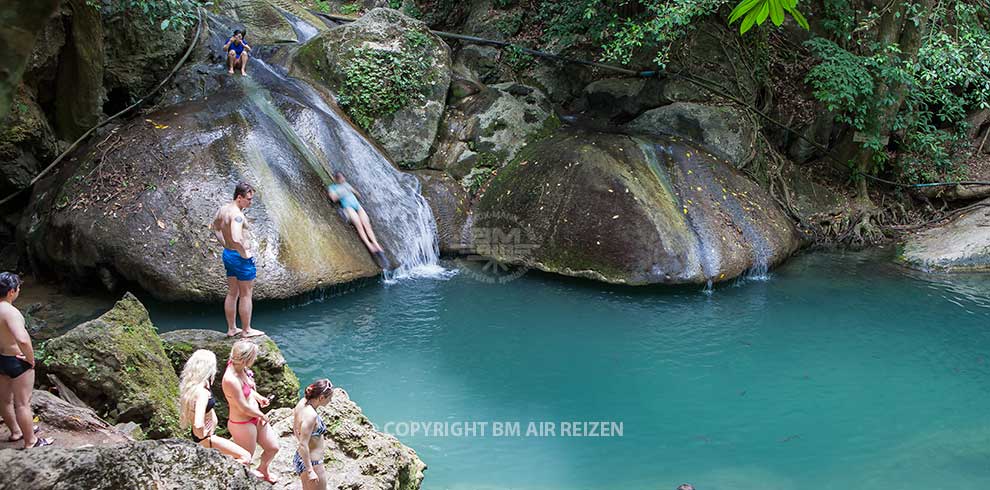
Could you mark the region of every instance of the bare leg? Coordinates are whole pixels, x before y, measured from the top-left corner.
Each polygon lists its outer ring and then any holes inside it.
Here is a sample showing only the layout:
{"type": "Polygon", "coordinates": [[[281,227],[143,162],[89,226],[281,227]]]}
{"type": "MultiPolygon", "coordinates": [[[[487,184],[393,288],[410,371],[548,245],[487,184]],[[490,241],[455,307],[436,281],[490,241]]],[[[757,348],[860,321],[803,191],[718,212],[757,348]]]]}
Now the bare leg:
{"type": "Polygon", "coordinates": [[[382,251],[382,248],[377,241],[374,233],[371,226],[369,217],[362,206],[358,212],[362,224],[365,229],[367,235],[369,240],[376,248],[371,252],[382,251]]]}
{"type": "Polygon", "coordinates": [[[250,466],[252,462],[252,455],[246,450],[232,441],[213,434],[208,440],[201,442],[201,446],[216,449],[225,455],[233,458],[238,462],[246,466],[250,466]]]}
{"type": "Polygon", "coordinates": [[[227,336],[230,337],[235,335],[241,331],[236,326],[236,317],[239,292],[238,282],[234,276],[227,277],[228,290],[224,304],[224,308],[227,324],[227,336]]]}
{"type": "Polygon", "coordinates": [[[314,465],[313,468],[318,476],[318,480],[312,481],[308,477],[307,472],[303,472],[300,476],[303,490],[326,490],[326,475],[322,464],[320,465],[314,465]]]}
{"type": "Polygon", "coordinates": [[[252,423],[241,424],[227,423],[228,430],[234,443],[245,451],[249,456],[252,459],[257,445],[257,439],[258,437],[256,424],[252,423]]]}
{"type": "Polygon", "coordinates": [[[236,53],[234,50],[230,50],[227,57],[228,61],[228,72],[233,75],[235,65],[236,57],[236,53]]]}
{"type": "Polygon", "coordinates": [[[253,302],[252,297],[254,280],[249,281],[238,281],[240,299],[238,308],[241,320],[242,330],[242,337],[251,337],[265,334],[263,331],[252,329],[251,324],[253,309],[253,302]]]}
{"type": "Polygon", "coordinates": [[[370,252],[374,253],[376,250],[373,245],[369,240],[357,212],[350,208],[345,208],[349,221],[353,224],[357,231],[360,238],[370,252]]]}
{"type": "Polygon", "coordinates": [[[240,62],[241,75],[247,75],[246,72],[246,66],[248,62],[249,54],[245,51],[241,53],[240,62]]]}
{"type": "Polygon", "coordinates": [[[261,445],[263,452],[258,470],[264,475],[264,480],[274,483],[275,481],[269,473],[269,465],[276,455],[279,449],[277,438],[273,430],[269,424],[263,424],[258,429],[258,437],[257,442],[261,445]]]}
{"type": "Polygon", "coordinates": [[[33,386],[35,379],[35,369],[30,369],[11,381],[13,388],[15,417],[23,435],[24,447],[29,449],[37,442],[37,438],[33,430],[33,415],[30,403],[32,395],[33,386]]]}
{"type": "Polygon", "coordinates": [[[20,440],[22,433],[17,423],[14,407],[14,402],[12,382],[11,378],[0,374],[0,415],[2,415],[3,420],[10,432],[9,441],[20,440]]]}

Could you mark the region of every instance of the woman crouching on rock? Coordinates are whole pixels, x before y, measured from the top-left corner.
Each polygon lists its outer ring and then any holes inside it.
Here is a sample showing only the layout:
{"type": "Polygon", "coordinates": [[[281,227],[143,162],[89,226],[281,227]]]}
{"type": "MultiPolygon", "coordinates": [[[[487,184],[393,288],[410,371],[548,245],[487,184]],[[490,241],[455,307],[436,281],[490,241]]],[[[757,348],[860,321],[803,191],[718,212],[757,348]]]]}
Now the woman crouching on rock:
{"type": "Polygon", "coordinates": [[[327,430],[324,422],[318,413],[317,409],[330,403],[334,388],[331,382],[327,379],[319,379],[305,389],[304,398],[299,401],[293,410],[293,432],[298,442],[298,448],[293,460],[295,472],[301,477],[303,490],[326,490],[327,481],[325,471],[323,466],[324,448],[323,436],[327,430]]]}
{"type": "Polygon", "coordinates": [[[258,470],[269,483],[276,483],[269,471],[269,465],[279,450],[276,436],[268,422],[268,417],[260,410],[270,404],[270,400],[257,392],[253,374],[250,368],[257,358],[258,346],[250,341],[243,340],[234,343],[222,381],[223,391],[229,406],[229,414],[228,429],[235,443],[252,455],[259,443],[263,450],[258,470]]]}
{"type": "Polygon", "coordinates": [[[194,352],[187,361],[183,369],[180,380],[180,425],[183,429],[190,428],[190,436],[193,441],[207,448],[213,448],[247,466],[251,464],[251,454],[230,440],[215,435],[218,419],[214,409],[216,401],[211,390],[217,369],[216,356],[212,351],[200,349],[194,352]]]}

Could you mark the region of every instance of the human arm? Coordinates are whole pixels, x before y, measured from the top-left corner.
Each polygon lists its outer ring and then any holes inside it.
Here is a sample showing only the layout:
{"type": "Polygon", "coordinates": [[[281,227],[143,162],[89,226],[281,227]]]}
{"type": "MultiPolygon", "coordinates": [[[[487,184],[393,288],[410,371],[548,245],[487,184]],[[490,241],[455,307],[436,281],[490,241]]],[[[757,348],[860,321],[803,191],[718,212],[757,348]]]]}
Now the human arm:
{"type": "Polygon", "coordinates": [[[308,478],[311,480],[319,479],[313,470],[309,444],[314,429],[316,425],[316,416],[311,416],[305,408],[297,411],[301,412],[299,428],[296,436],[298,444],[297,451],[303,463],[304,469],[307,473],[308,478]]]}
{"type": "Polygon", "coordinates": [[[360,193],[352,186],[348,183],[344,183],[350,191],[355,197],[360,199],[362,197],[360,193]]]}
{"type": "Polygon", "coordinates": [[[229,404],[237,407],[251,417],[259,417],[267,423],[268,417],[258,408],[253,407],[244,395],[241,386],[241,381],[235,376],[229,376],[225,375],[222,382],[222,388],[225,396],[229,404]]]}
{"type": "Polygon", "coordinates": [[[205,418],[206,412],[206,407],[208,400],[208,395],[200,390],[200,392],[197,396],[194,406],[194,412],[193,431],[206,436],[205,418]]]}
{"type": "Polygon", "coordinates": [[[229,248],[231,248],[237,251],[242,258],[250,258],[245,245],[244,218],[239,212],[231,222],[230,227],[231,243],[229,248]]]}
{"type": "Polygon", "coordinates": [[[221,214],[219,211],[215,216],[209,227],[213,233],[215,238],[222,247],[226,248],[226,244],[221,230],[222,224],[221,214]]]}
{"type": "Polygon", "coordinates": [[[332,201],[336,203],[340,200],[340,196],[333,190],[333,186],[329,186],[327,189],[327,193],[329,197],[332,201]]]}
{"type": "Polygon", "coordinates": [[[234,39],[232,36],[224,46],[224,51],[225,53],[229,51],[232,43],[233,43],[234,39]]]}
{"type": "Polygon", "coordinates": [[[35,365],[35,360],[32,342],[28,333],[25,327],[23,315],[18,311],[13,310],[6,320],[8,327],[11,331],[16,342],[21,352],[17,357],[22,359],[33,366],[35,365]]]}

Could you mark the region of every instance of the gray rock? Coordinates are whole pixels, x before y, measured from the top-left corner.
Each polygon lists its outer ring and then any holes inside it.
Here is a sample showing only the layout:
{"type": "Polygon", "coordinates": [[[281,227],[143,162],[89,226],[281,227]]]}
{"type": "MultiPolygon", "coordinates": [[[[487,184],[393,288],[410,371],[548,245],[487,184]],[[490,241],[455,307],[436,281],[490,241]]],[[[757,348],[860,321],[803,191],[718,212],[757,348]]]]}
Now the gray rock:
{"type": "Polygon", "coordinates": [[[414,173],[422,185],[422,193],[430,205],[437,224],[440,253],[453,255],[463,253],[461,244],[466,242],[466,235],[469,231],[467,224],[470,208],[469,197],[459,182],[442,172],[434,170],[419,170],[414,173]]]}
{"type": "Polygon", "coordinates": [[[907,265],[920,270],[936,272],[990,271],[990,200],[983,200],[983,207],[978,207],[946,224],[935,227],[911,237],[904,243],[898,259],[907,265]]]}
{"type": "MultiPolygon", "coordinates": [[[[393,436],[377,431],[358,406],[341,391],[337,391],[328,406],[319,408],[319,412],[329,430],[324,436],[326,451],[323,459],[328,480],[327,488],[374,490],[416,490],[420,488],[426,466],[413,449],[404,445],[393,436]]],[[[280,481],[274,487],[279,490],[299,488],[299,478],[293,470],[292,458],[298,445],[292,433],[292,419],[291,408],[272,411],[269,415],[272,426],[279,438],[280,450],[271,466],[272,472],[280,481]]]]}
{"type": "MultiPolygon", "coordinates": [[[[300,387],[299,380],[286,362],[278,346],[266,334],[248,339],[259,346],[259,355],[252,369],[255,374],[258,392],[266,396],[276,395],[270,408],[293,407],[298,399],[300,387]]],[[[181,372],[186,362],[193,352],[199,349],[211,350],[218,358],[218,370],[222,371],[235,339],[227,338],[224,332],[205,330],[178,330],[162,334],[162,341],[176,375],[181,377],[181,372]]],[[[216,395],[216,404],[215,409],[220,420],[227,420],[229,408],[222,394],[222,376],[218,375],[214,380],[213,391],[216,395]]]]}
{"type": "Polygon", "coordinates": [[[549,101],[539,89],[515,83],[504,83],[490,86],[482,92],[466,99],[448,109],[438,143],[430,162],[430,168],[445,170],[456,179],[465,179],[477,166],[495,170],[513,159],[518,151],[527,143],[546,137],[560,124],[549,101]]]}
{"type": "Polygon", "coordinates": [[[142,489],[179,490],[194,489],[209,490],[268,490],[272,486],[249,474],[244,466],[215,450],[204,448],[186,440],[166,440],[162,441],[145,441],[75,449],[57,448],[29,451],[21,451],[10,449],[0,450],[0,465],[5,469],[0,476],[0,488],[29,488],[33,490],[74,490],[78,489],[97,490],[142,489]]]}
{"type": "Polygon", "coordinates": [[[603,79],[590,84],[583,90],[588,110],[596,116],[608,119],[619,117],[628,118],[638,115],[643,111],[669,103],[661,94],[662,86],[661,82],[655,78],[624,78],[620,79],[603,79]]]}
{"type": "Polygon", "coordinates": [[[27,187],[30,182],[57,153],[57,141],[44,113],[30,93],[22,85],[14,97],[12,108],[0,126],[0,191],[4,194],[27,187]]]}
{"type": "Polygon", "coordinates": [[[141,424],[151,437],[159,438],[179,435],[178,420],[178,380],[164,351],[161,341],[145,307],[128,292],[112,309],[97,319],[82,324],[63,335],[50,340],[46,343],[42,359],[43,372],[54,374],[71,386],[81,399],[115,423],[132,421],[141,424]]]}
{"type": "Polygon", "coordinates": [[[499,50],[492,46],[469,44],[458,50],[455,55],[452,70],[455,75],[480,83],[491,83],[497,81],[492,77],[497,77],[499,50]]]}
{"type": "Polygon", "coordinates": [[[754,155],[757,132],[757,125],[746,112],[730,106],[717,106],[702,104],[679,102],[647,111],[624,127],[634,132],[650,135],[675,135],[684,137],[703,145],[719,155],[729,159],[736,166],[741,166],[749,161],[754,155]]]}
{"type": "Polygon", "coordinates": [[[677,137],[644,138],[564,130],[552,138],[523,148],[516,161],[500,170],[473,210],[473,229],[500,231],[474,234],[497,242],[472,244],[479,254],[553,273],[624,284],[700,284],[730,280],[749,271],[760,273],[784,260],[801,245],[801,239],[791,220],[761,188],[726,162],[677,137]]]}
{"type": "MultiPolygon", "coordinates": [[[[433,34],[423,22],[411,18],[395,10],[378,8],[370,11],[357,21],[331,29],[306,43],[296,56],[292,72],[320,81],[338,93],[348,76],[348,69],[358,63],[356,58],[380,60],[384,57],[368,58],[370,52],[384,53],[385,57],[397,54],[413,55],[425,60],[427,65],[423,73],[423,90],[408,103],[391,114],[380,115],[370,122],[356,121],[362,124],[396,162],[407,167],[415,167],[426,160],[436,136],[450,83],[450,49],[442,40],[433,34]],[[426,45],[421,44],[419,39],[426,40],[426,45]]],[[[373,99],[381,94],[368,94],[373,99]]],[[[356,104],[368,104],[360,99],[356,104]]],[[[349,105],[343,104],[346,111],[349,105]]]]}
{"type": "MultiPolygon", "coordinates": [[[[211,75],[221,89],[214,93],[154,111],[123,125],[102,145],[76,154],[57,174],[37,184],[19,229],[26,255],[37,271],[91,287],[98,279],[111,286],[125,281],[134,282],[161,300],[219,301],[227,294],[221,248],[208,228],[218,208],[232,199],[232,191],[239,180],[251,182],[258,190],[252,207],[247,211],[259,275],[254,291],[255,299],[290,297],[322,287],[377,275],[379,270],[349,224],[340,219],[324,192],[327,169],[310,160],[314,146],[361,187],[342,155],[373,158],[368,147],[344,121],[327,117],[293,85],[276,89],[270,106],[251,98],[239,80],[216,68],[211,75]],[[297,131],[322,129],[344,141],[321,138],[309,148],[284,136],[284,127],[297,131]]],[[[365,199],[370,215],[375,216],[376,204],[365,199]]]]}

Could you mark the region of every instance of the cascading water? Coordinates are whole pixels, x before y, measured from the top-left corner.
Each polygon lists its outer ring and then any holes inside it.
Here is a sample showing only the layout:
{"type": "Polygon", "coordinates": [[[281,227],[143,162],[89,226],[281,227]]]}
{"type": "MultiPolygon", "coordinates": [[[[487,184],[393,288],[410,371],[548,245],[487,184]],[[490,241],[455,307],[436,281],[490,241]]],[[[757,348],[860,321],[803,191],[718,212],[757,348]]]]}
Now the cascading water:
{"type": "MultiPolygon", "coordinates": [[[[259,145],[250,165],[262,174],[272,174],[283,178],[270,180],[273,187],[278,187],[277,182],[292,182],[298,175],[298,166],[303,163],[313,168],[325,186],[331,182],[333,173],[339,170],[359,193],[359,199],[367,211],[380,242],[394,261],[395,270],[385,272],[386,282],[409,277],[441,277],[447,273],[439,264],[439,253],[436,226],[430,207],[421,194],[419,181],[413,176],[398,171],[376,147],[348,122],[334,103],[306,82],[287,76],[284,67],[254,57],[248,65],[248,77],[238,78],[248,101],[239,111],[249,122],[253,132],[267,133],[275,144],[259,145]]],[[[210,15],[211,43],[220,47],[226,42],[231,23],[221,16],[210,15]]],[[[286,17],[292,23],[300,40],[307,40],[315,35],[316,29],[288,13],[286,17]]],[[[291,188],[282,187],[279,192],[292,192],[291,188]]],[[[276,213],[286,213],[292,210],[272,210],[276,213]]]]}

